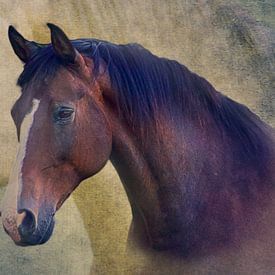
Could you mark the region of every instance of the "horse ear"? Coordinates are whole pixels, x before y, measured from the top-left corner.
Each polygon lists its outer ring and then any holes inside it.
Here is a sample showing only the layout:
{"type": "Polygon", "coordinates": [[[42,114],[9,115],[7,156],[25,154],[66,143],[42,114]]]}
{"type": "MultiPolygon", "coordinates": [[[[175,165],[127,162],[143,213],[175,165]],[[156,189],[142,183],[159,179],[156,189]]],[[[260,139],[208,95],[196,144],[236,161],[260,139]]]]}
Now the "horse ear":
{"type": "Polygon", "coordinates": [[[13,26],[9,26],[8,32],[8,36],[13,49],[15,53],[24,63],[28,62],[31,57],[32,54],[39,46],[34,42],[26,40],[21,34],[17,32],[17,31],[13,26]]]}
{"type": "Polygon", "coordinates": [[[51,41],[53,48],[54,51],[57,56],[67,63],[74,63],[76,60],[77,52],[74,48],[68,37],[66,35],[60,28],[53,24],[49,23],[46,24],[49,28],[51,32],[51,41]]]}

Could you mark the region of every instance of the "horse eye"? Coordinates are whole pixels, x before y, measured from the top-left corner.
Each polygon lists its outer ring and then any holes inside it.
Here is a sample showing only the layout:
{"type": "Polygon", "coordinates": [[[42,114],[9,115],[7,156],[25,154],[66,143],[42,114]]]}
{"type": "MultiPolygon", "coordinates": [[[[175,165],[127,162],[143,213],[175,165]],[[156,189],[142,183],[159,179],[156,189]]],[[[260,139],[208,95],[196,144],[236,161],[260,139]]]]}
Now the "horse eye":
{"type": "Polygon", "coordinates": [[[74,109],[70,107],[64,106],[58,106],[54,113],[54,121],[59,124],[65,124],[73,120],[74,109]]]}

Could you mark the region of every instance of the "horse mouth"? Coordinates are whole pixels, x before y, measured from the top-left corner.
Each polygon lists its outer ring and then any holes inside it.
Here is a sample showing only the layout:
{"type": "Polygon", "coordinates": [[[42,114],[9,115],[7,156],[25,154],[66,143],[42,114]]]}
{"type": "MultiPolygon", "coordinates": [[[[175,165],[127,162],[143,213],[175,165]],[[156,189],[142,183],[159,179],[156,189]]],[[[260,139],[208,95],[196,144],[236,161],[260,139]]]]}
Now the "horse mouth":
{"type": "MultiPolygon", "coordinates": [[[[15,242],[16,245],[21,246],[28,246],[41,245],[47,242],[50,238],[53,232],[54,228],[55,221],[52,217],[48,224],[44,227],[38,227],[34,233],[33,234],[26,237],[21,237],[21,239],[19,242],[15,242]]],[[[19,226],[19,230],[20,232],[20,228],[19,226]]]]}

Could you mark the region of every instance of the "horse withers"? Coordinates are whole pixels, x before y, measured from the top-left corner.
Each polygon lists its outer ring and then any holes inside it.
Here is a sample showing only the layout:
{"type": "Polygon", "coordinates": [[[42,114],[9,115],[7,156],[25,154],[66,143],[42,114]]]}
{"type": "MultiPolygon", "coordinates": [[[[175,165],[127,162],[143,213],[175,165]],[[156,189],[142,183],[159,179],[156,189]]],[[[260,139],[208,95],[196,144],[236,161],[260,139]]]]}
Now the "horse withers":
{"type": "Polygon", "coordinates": [[[2,218],[5,229],[17,245],[32,245],[44,243],[50,238],[54,225],[54,214],[81,181],[96,174],[110,158],[119,175],[130,202],[133,218],[130,235],[142,246],[159,250],[176,251],[184,256],[197,255],[219,250],[229,246],[238,246],[247,239],[256,238],[262,227],[267,227],[270,222],[268,213],[274,213],[274,166],[275,160],[274,131],[247,108],[220,94],[204,79],[177,62],[156,56],[137,44],[118,45],[95,39],[79,39],[70,41],[60,28],[48,23],[51,33],[51,44],[41,44],[25,40],[13,27],[9,27],[9,38],[14,51],[25,65],[17,82],[22,91],[11,112],[17,130],[19,149],[3,202],[2,218]]]}

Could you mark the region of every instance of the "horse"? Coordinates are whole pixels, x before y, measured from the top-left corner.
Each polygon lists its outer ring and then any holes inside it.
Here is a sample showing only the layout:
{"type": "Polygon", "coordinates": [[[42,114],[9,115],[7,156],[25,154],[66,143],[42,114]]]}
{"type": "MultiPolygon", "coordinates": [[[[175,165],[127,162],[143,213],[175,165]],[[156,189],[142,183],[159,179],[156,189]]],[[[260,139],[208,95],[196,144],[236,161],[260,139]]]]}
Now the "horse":
{"type": "MultiPolygon", "coordinates": [[[[275,211],[274,196],[275,155],[274,130],[245,106],[232,100],[219,92],[205,79],[178,62],[157,56],[137,43],[121,45],[97,39],[82,39],[70,40],[59,26],[48,23],[51,34],[51,44],[42,44],[27,40],[11,25],[8,32],[10,43],[15,53],[24,64],[24,69],[16,82],[21,88],[21,95],[12,107],[11,114],[16,127],[19,145],[16,161],[12,170],[2,206],[2,220],[5,230],[16,244],[22,246],[42,244],[49,240],[54,228],[54,215],[80,182],[96,174],[110,160],[117,172],[125,189],[132,211],[132,221],[129,232],[129,241],[140,248],[159,252],[164,251],[176,257],[180,256],[189,259],[220,253],[229,247],[238,248],[250,240],[257,239],[272,223],[275,211]]],[[[270,238],[270,251],[275,252],[274,239],[270,238]]]]}

